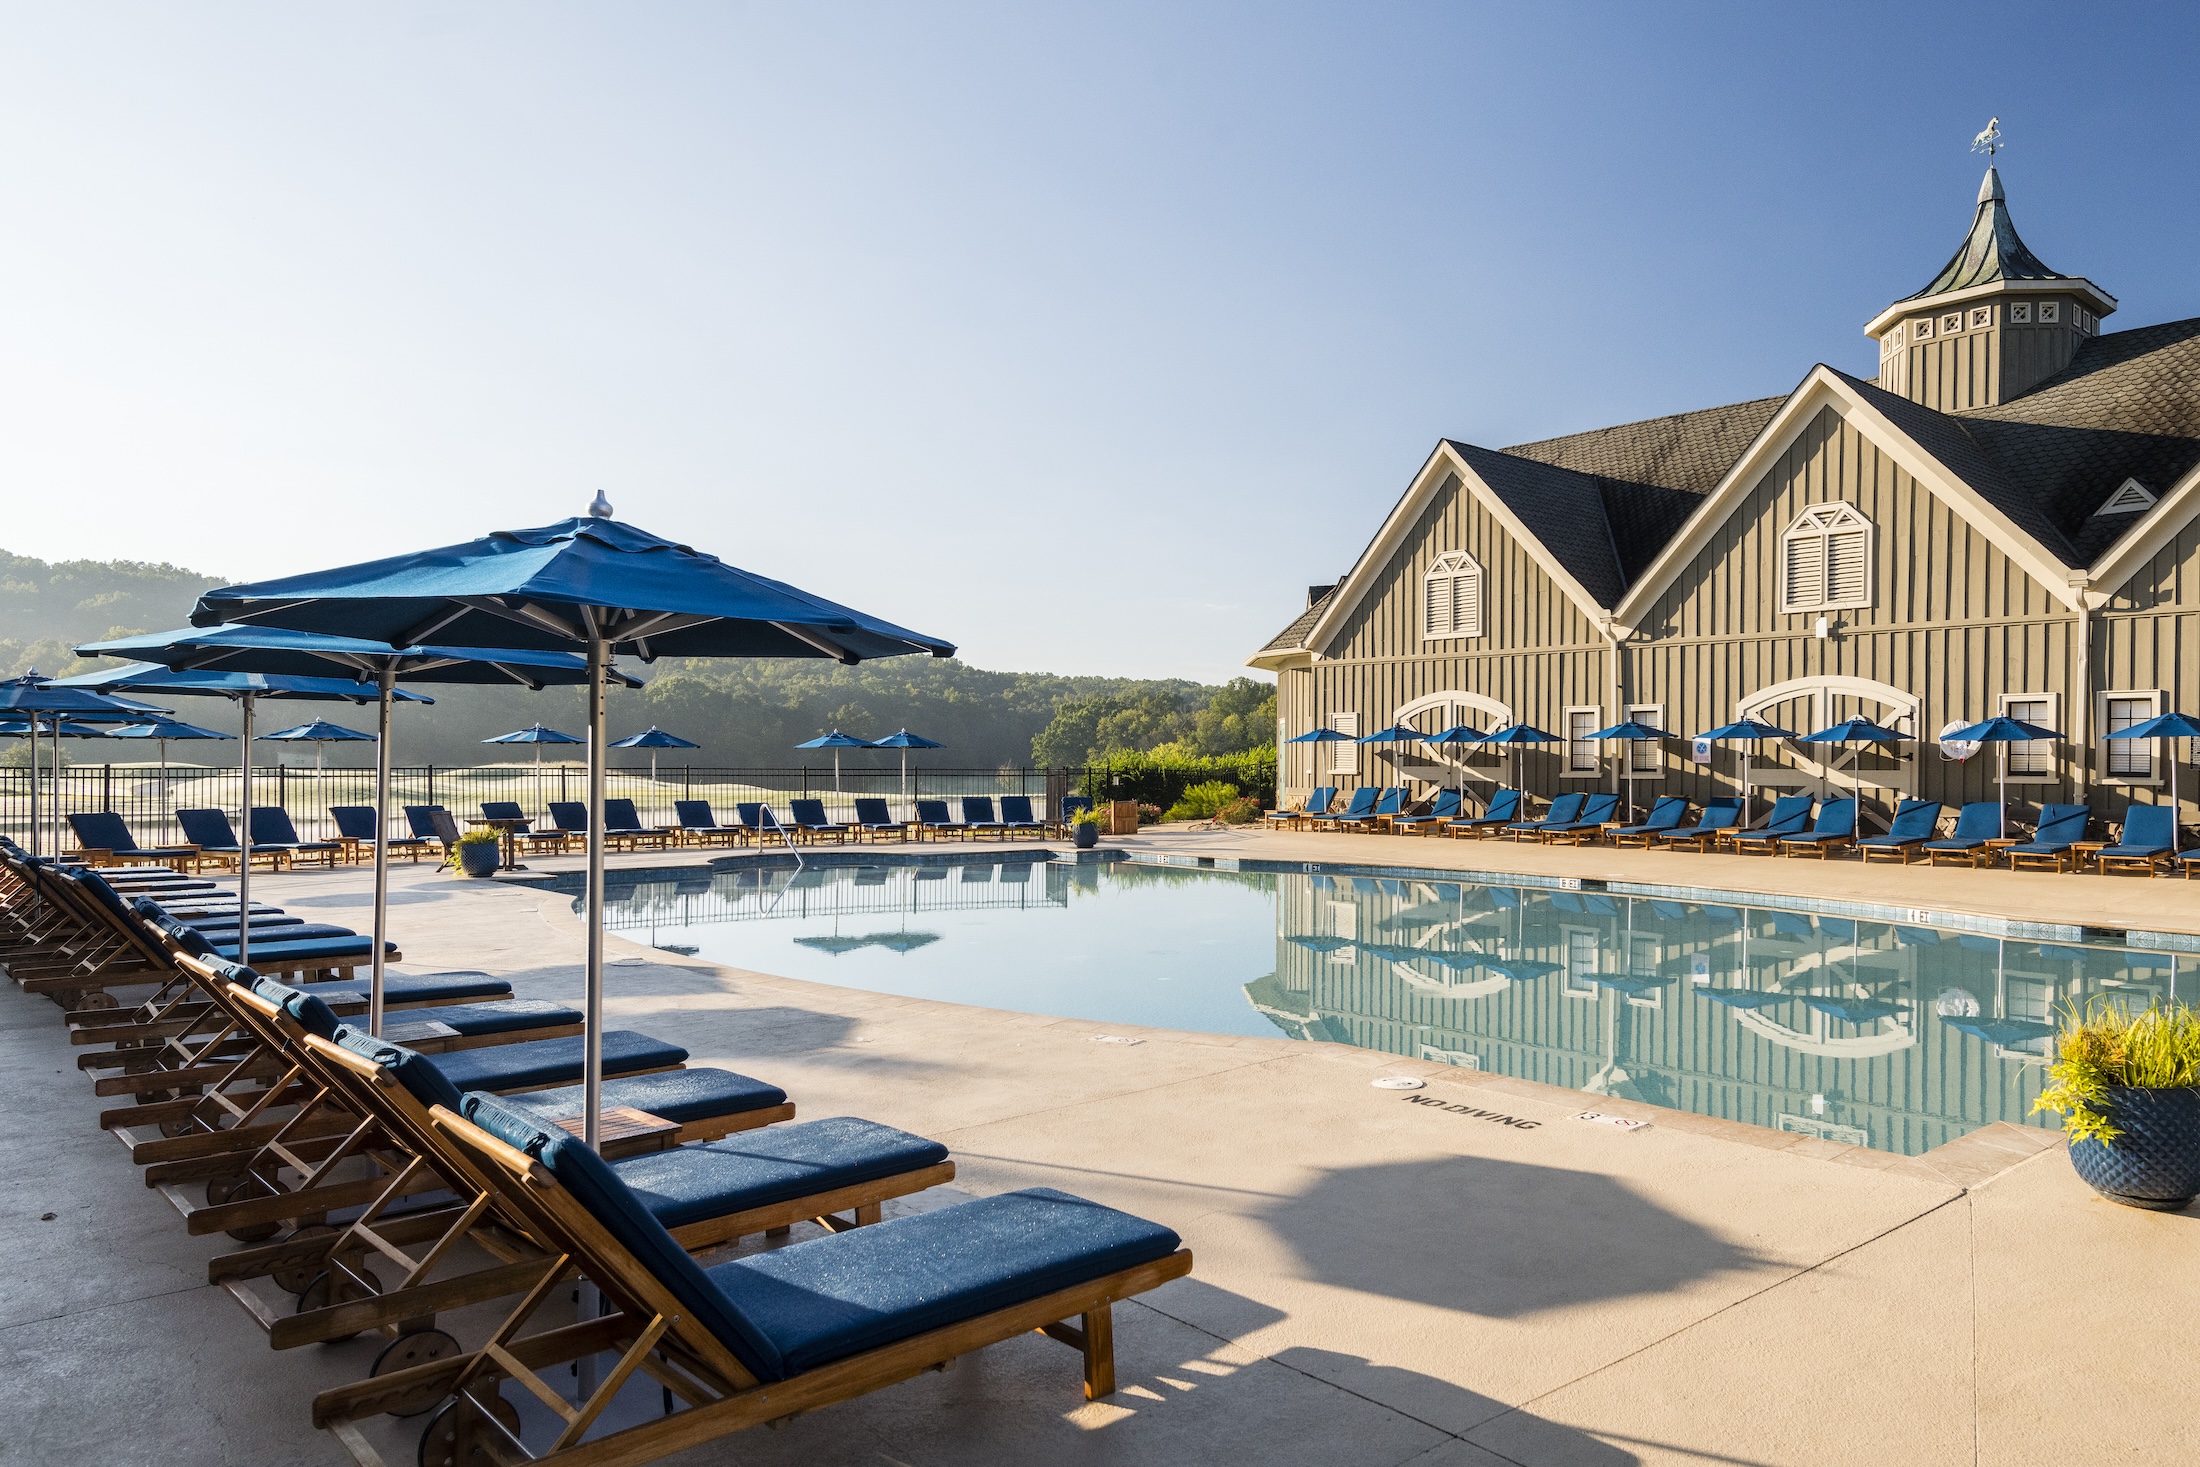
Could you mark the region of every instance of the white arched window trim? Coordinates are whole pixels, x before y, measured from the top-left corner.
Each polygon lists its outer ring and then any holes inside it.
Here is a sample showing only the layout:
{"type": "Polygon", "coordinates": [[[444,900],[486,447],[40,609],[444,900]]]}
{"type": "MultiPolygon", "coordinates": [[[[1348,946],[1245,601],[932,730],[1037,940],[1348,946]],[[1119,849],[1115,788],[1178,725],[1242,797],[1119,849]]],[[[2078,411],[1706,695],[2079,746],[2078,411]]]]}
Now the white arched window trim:
{"type": "Polygon", "coordinates": [[[1872,602],[1874,575],[1874,526],[1858,511],[1846,503],[1817,504],[1803,510],[1782,537],[1779,570],[1780,610],[1789,613],[1868,607],[1872,602]]]}
{"type": "Polygon", "coordinates": [[[1424,640],[1478,638],[1483,635],[1482,567],[1465,551],[1451,551],[1438,556],[1424,576],[1424,640]]]}

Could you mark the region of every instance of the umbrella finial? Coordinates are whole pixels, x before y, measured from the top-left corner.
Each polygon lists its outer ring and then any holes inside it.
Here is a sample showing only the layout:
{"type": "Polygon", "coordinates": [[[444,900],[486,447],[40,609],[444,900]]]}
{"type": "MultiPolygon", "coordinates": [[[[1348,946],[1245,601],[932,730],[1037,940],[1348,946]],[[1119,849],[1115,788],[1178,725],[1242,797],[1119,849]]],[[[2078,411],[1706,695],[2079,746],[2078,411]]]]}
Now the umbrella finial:
{"type": "Polygon", "coordinates": [[[608,519],[613,517],[613,508],[604,491],[599,489],[588,508],[588,514],[593,518],[608,519]]]}

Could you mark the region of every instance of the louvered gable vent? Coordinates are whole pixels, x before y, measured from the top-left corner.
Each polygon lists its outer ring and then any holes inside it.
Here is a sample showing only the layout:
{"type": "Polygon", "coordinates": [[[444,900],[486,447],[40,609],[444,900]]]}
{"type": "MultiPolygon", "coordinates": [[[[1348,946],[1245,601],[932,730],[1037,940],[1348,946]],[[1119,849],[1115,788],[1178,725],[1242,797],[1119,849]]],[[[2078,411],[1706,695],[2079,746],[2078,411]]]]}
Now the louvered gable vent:
{"type": "Polygon", "coordinates": [[[1811,506],[1800,514],[1783,537],[1781,581],[1782,611],[1795,612],[1865,607],[1871,605],[1873,527],[1857,510],[1846,504],[1830,503],[1811,506]]]}
{"type": "Polygon", "coordinates": [[[1424,578],[1424,639],[1473,638],[1482,636],[1482,568],[1466,551],[1450,551],[1438,557],[1424,578]]]}

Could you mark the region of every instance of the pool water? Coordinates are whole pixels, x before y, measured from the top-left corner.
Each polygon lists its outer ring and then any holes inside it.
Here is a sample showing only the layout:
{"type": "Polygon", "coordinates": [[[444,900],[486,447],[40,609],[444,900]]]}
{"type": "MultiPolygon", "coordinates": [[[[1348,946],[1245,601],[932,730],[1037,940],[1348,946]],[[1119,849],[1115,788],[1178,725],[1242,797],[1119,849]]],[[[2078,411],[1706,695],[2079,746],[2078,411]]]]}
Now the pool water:
{"type": "Polygon", "coordinates": [[[2192,989],[2194,957],[2102,944],[2045,943],[1791,911],[1406,878],[1200,870],[1130,863],[989,862],[850,866],[653,873],[611,885],[607,924],[623,936],[733,966],[861,989],[1113,1023],[1333,1041],[1915,1155],[1992,1121],[2053,1125],[2029,1110],[2042,1085],[2053,1015],[2066,1004],[2108,994],[2139,1004],[2192,989]]]}

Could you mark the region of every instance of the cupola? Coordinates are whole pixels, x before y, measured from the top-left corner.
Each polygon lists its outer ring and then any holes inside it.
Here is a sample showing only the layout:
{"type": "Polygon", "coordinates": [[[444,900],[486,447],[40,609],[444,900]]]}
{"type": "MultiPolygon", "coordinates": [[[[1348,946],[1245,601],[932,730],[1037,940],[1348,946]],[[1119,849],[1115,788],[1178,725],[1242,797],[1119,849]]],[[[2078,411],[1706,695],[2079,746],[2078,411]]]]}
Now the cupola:
{"type": "Polygon", "coordinates": [[[1880,346],[1879,386],[1936,410],[1949,411],[1994,405],[2018,396],[2067,365],[2085,339],[2099,332],[2099,319],[2117,309],[2117,300],[2084,278],[2056,273],[2031,252],[2015,231],[1997,169],[1989,165],[1981,185],[1971,229],[1954,255],[1925,288],[1892,304],[1864,327],[1880,346]]]}

